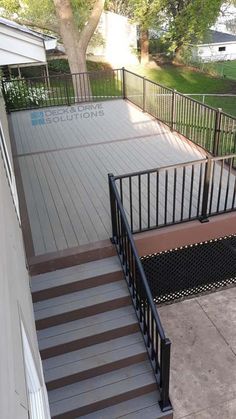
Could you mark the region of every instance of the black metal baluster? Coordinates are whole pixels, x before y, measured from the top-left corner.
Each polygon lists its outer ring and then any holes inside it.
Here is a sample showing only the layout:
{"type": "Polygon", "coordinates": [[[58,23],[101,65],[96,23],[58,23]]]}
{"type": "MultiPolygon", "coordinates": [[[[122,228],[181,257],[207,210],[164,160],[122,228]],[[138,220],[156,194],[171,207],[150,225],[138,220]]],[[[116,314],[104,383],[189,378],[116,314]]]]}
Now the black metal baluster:
{"type": "Polygon", "coordinates": [[[165,190],[164,207],[164,223],[166,226],[167,222],[167,211],[168,195],[168,170],[165,170],[165,190]]]}
{"type": "Polygon", "coordinates": [[[220,177],[219,182],[218,192],[217,207],[217,212],[219,212],[220,202],[221,197],[222,183],[223,172],[224,166],[224,160],[222,160],[221,163],[220,177]]]}
{"type": "Polygon", "coordinates": [[[159,171],[157,171],[156,174],[156,226],[160,225],[159,224],[159,171]]]}
{"type": "Polygon", "coordinates": [[[186,172],[186,168],[184,165],[183,169],[182,186],[181,203],[181,222],[183,219],[184,209],[184,205],[185,189],[185,184],[186,172]]]}
{"type": "Polygon", "coordinates": [[[229,192],[229,188],[231,176],[232,166],[233,162],[233,158],[230,158],[228,171],[227,183],[226,190],[225,200],[224,211],[228,210],[227,209],[228,199],[229,192]]]}
{"type": "Polygon", "coordinates": [[[147,224],[149,230],[150,227],[150,173],[148,173],[147,176],[147,224]]]}
{"type": "Polygon", "coordinates": [[[130,220],[131,232],[133,232],[133,212],[132,195],[132,178],[133,177],[129,176],[129,193],[130,209],[130,220]]]}
{"type": "Polygon", "coordinates": [[[192,206],[193,196],[193,191],[194,175],[194,165],[193,163],[191,171],[191,175],[190,192],[189,209],[189,219],[191,219],[192,206]]]}
{"type": "Polygon", "coordinates": [[[175,220],[176,204],[176,192],[177,176],[177,170],[178,169],[174,168],[174,176],[173,193],[173,210],[172,221],[174,224],[175,220]]]}
{"type": "Polygon", "coordinates": [[[141,176],[139,173],[138,178],[138,193],[139,209],[139,231],[143,230],[142,229],[142,215],[141,204],[142,206],[141,199],[141,176]]]}

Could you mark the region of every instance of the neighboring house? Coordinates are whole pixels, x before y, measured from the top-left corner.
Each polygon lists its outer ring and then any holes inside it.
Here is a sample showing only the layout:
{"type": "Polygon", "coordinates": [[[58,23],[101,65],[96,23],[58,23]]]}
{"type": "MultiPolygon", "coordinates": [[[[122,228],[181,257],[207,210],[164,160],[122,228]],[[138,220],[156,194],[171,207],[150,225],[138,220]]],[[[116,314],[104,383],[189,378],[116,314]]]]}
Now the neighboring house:
{"type": "Polygon", "coordinates": [[[236,60],[236,35],[233,35],[213,30],[210,30],[205,39],[202,43],[197,45],[193,47],[193,58],[198,59],[205,62],[213,61],[217,61],[236,60]]]}
{"type": "Polygon", "coordinates": [[[111,12],[104,12],[101,17],[98,27],[98,32],[101,34],[104,41],[102,45],[96,47],[90,46],[88,50],[88,54],[102,60],[106,60],[115,66],[123,66],[127,64],[137,63],[137,57],[136,53],[137,49],[137,26],[131,23],[128,18],[111,12]]]}
{"type": "Polygon", "coordinates": [[[0,18],[0,67],[7,66],[10,71],[13,68],[18,68],[19,74],[20,77],[20,68],[30,66],[45,65],[47,68],[47,55],[62,49],[58,45],[57,38],[31,30],[24,26],[3,18],[0,18]]]}

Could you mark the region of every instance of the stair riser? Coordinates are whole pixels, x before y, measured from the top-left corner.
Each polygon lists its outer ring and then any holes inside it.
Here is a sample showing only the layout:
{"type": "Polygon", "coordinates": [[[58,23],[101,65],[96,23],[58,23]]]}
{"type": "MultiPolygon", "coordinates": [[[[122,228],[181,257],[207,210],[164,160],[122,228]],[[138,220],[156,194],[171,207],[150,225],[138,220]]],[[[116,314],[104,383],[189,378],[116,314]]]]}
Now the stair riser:
{"type": "Polygon", "coordinates": [[[46,349],[40,351],[41,357],[42,359],[46,359],[52,357],[83,348],[89,346],[107,341],[134,333],[140,330],[138,323],[134,323],[124,327],[114,329],[107,332],[102,333],[91,336],[74,341],[55,346],[50,348],[46,349]]]}
{"type": "Polygon", "coordinates": [[[77,374],[72,375],[46,383],[47,389],[51,390],[71,384],[80,381],[93,377],[113,371],[122,368],[130,366],[130,365],[139,363],[148,359],[146,351],[145,352],[132,356],[126,358],[118,361],[112,362],[108,364],[91,369],[82,372],[77,374]]]}
{"type": "Polygon", "coordinates": [[[76,320],[102,313],[108,311],[123,307],[129,305],[130,305],[130,299],[129,295],[124,297],[115,299],[115,300],[108,301],[105,303],[98,304],[84,308],[75,310],[58,315],[53,316],[39,320],[36,320],[36,329],[39,330],[65,323],[76,320]]]}
{"type": "Polygon", "coordinates": [[[57,270],[98,260],[115,256],[116,255],[116,251],[114,247],[109,240],[105,240],[92,244],[90,244],[60,251],[48,253],[44,255],[34,256],[28,259],[29,269],[31,276],[36,275],[57,270]]]}
{"type": "MultiPolygon", "coordinates": [[[[40,291],[34,292],[32,293],[33,302],[36,302],[56,297],[78,291],[90,288],[95,287],[109,283],[118,281],[123,279],[123,275],[121,271],[110,273],[99,276],[88,278],[82,281],[74,282],[51,288],[40,291]]],[[[34,280],[37,281],[37,279],[34,280]]]]}
{"type": "Polygon", "coordinates": [[[156,384],[154,383],[153,383],[136,389],[128,392],[126,392],[123,394],[119,395],[103,400],[97,402],[72,411],[57,415],[53,416],[52,415],[52,419],[74,419],[75,417],[82,416],[115,404],[143,395],[156,390],[157,388],[156,384]]]}

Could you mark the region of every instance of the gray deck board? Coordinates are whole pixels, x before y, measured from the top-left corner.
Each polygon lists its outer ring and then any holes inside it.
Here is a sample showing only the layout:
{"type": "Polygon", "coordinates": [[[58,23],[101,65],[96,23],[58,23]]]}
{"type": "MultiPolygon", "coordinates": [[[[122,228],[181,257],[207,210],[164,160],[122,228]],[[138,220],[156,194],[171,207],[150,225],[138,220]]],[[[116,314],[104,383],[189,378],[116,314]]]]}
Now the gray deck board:
{"type": "MultiPolygon", "coordinates": [[[[78,119],[47,122],[47,114],[54,113],[55,118],[59,118],[56,113],[64,112],[63,117],[73,108],[63,107],[42,109],[46,124],[33,126],[31,120],[32,111],[19,111],[11,114],[16,145],[17,155],[21,172],[33,241],[35,256],[96,242],[110,237],[111,229],[109,195],[107,175],[112,172],[116,175],[202,159],[204,154],[147,114],[142,112],[134,106],[122,100],[101,103],[103,116],[81,118],[82,113],[77,110],[78,119]]],[[[151,226],[156,224],[155,175],[150,177],[150,200],[151,204],[150,217],[151,226]]],[[[133,220],[134,228],[138,228],[138,195],[137,186],[134,179],[133,188],[133,220]]],[[[145,226],[147,210],[147,193],[146,180],[142,178],[142,225],[145,226]]],[[[164,222],[164,205],[163,198],[165,187],[165,175],[159,174],[162,178],[159,192],[160,222],[164,222]]],[[[184,217],[189,213],[190,171],[187,169],[184,204],[184,217]]],[[[178,171],[177,179],[176,210],[180,219],[182,172],[178,171]]],[[[196,167],[194,182],[193,212],[197,213],[197,195],[199,180],[199,167],[196,167]]],[[[124,182],[123,190],[124,196],[124,206],[129,217],[128,184],[124,182]]],[[[172,197],[170,193],[167,202],[167,221],[172,219],[172,197]]],[[[173,188],[174,178],[172,171],[169,177],[169,189],[173,188]]],[[[217,191],[213,196],[213,208],[217,208],[217,191]]],[[[225,186],[227,182],[227,170],[223,174],[225,186]]],[[[234,188],[233,180],[230,185],[230,191],[234,188]]]]}

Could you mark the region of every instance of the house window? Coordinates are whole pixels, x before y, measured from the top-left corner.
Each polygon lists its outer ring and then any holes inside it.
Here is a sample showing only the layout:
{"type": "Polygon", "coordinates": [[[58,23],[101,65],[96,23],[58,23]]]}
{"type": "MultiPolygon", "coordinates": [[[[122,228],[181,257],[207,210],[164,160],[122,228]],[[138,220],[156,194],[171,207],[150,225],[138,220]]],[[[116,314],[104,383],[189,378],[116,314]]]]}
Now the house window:
{"type": "Polygon", "coordinates": [[[2,154],[2,156],[8,180],[10,186],[13,199],[19,221],[20,221],[19,206],[18,197],[16,187],[15,178],[10,159],[8,152],[4,135],[1,123],[0,121],[0,154],[2,154]]]}
{"type": "Polygon", "coordinates": [[[220,47],[219,46],[218,51],[221,52],[226,51],[226,47],[224,46],[220,47]]]}
{"type": "Polygon", "coordinates": [[[0,146],[6,170],[9,181],[10,184],[12,182],[13,174],[11,165],[9,156],[7,151],[6,144],[1,124],[0,125],[0,146]]]}

